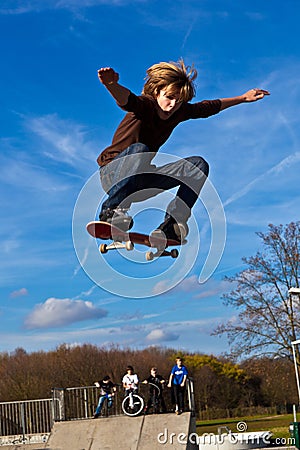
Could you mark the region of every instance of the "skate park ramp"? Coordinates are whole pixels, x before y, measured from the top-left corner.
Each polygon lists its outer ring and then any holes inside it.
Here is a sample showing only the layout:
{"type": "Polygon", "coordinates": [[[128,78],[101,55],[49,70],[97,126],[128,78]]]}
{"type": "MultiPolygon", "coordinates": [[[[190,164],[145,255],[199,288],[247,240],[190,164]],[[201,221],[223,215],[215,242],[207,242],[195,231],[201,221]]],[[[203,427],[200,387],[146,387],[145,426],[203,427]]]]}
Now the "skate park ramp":
{"type": "Polygon", "coordinates": [[[77,420],[65,422],[56,422],[51,432],[48,442],[44,444],[7,446],[0,448],[14,450],[18,449],[33,450],[40,450],[44,449],[53,450],[171,450],[195,450],[199,448],[192,443],[194,439],[189,437],[196,431],[195,418],[191,416],[191,413],[184,413],[178,416],[174,414],[157,414],[135,417],[120,416],[114,417],[94,419],[77,420]]]}
{"type": "Polygon", "coordinates": [[[172,414],[151,415],[135,417],[129,417],[125,416],[95,419],[81,421],[65,422],[55,424],[49,440],[45,447],[52,450],[125,450],[184,449],[189,447],[177,441],[176,437],[183,433],[189,435],[191,427],[191,413],[185,413],[179,416],[172,414]]]}

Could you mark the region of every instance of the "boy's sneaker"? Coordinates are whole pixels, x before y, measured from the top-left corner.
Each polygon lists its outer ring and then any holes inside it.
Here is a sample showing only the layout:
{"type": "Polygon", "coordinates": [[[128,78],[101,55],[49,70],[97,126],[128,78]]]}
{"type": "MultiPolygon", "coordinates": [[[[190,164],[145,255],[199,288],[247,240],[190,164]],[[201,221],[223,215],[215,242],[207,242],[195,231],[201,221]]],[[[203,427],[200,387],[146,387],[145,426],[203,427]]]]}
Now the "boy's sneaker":
{"type": "Polygon", "coordinates": [[[182,222],[182,223],[178,222],[171,216],[167,215],[163,223],[155,230],[151,234],[151,236],[156,237],[160,237],[166,239],[171,239],[176,241],[180,244],[184,243],[189,230],[187,224],[182,222]]]}
{"type": "Polygon", "coordinates": [[[133,221],[132,217],[127,214],[128,209],[121,208],[111,209],[109,208],[102,211],[101,212],[99,216],[100,221],[103,221],[109,223],[122,230],[123,231],[127,231],[132,228],[134,222],[133,221]]]}

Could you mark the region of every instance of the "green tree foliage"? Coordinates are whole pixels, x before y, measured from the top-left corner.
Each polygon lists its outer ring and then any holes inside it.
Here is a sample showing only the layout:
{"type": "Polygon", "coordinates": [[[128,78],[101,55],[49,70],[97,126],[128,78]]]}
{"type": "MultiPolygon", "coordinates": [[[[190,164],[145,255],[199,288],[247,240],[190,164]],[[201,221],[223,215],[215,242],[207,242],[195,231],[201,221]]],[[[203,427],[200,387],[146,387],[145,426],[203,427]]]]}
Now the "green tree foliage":
{"type": "Polygon", "coordinates": [[[246,269],[234,276],[225,279],[233,284],[233,290],[223,296],[225,305],[233,307],[238,311],[238,315],[228,322],[217,327],[213,334],[217,335],[226,334],[231,345],[231,356],[244,358],[248,355],[274,355],[291,358],[292,354],[291,342],[299,338],[300,332],[300,310],[299,297],[289,294],[289,289],[293,287],[299,287],[300,263],[300,221],[283,226],[270,225],[267,233],[257,233],[263,244],[263,250],[258,252],[255,256],[243,259],[246,269]]]}
{"type": "Polygon", "coordinates": [[[219,359],[212,355],[206,355],[195,354],[191,355],[187,355],[185,358],[185,362],[190,369],[195,369],[200,368],[204,366],[209,366],[212,371],[216,373],[216,375],[231,379],[239,383],[243,383],[247,380],[247,376],[246,372],[237,365],[227,361],[223,361],[219,359]]]}
{"type": "Polygon", "coordinates": [[[207,411],[211,408],[217,407],[227,411],[227,416],[231,416],[229,410],[242,405],[247,406],[248,398],[254,395],[246,397],[244,393],[252,390],[251,378],[244,369],[228,360],[217,358],[212,355],[206,355],[194,354],[185,356],[185,362],[193,376],[197,387],[196,392],[196,402],[199,410],[203,410],[207,411]]]}

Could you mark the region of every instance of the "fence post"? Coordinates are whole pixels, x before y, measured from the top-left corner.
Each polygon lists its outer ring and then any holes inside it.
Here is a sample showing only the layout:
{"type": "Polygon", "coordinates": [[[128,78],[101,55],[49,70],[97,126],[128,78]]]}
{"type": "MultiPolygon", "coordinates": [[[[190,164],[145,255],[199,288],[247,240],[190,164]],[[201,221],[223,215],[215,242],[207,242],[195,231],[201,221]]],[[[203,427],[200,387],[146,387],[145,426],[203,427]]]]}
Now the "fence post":
{"type": "Polygon", "coordinates": [[[53,388],[52,391],[52,399],[53,419],[55,421],[61,421],[65,420],[65,408],[64,393],[64,389],[60,388],[53,388]]]}
{"type": "Polygon", "coordinates": [[[25,441],[26,428],[25,419],[25,412],[24,408],[25,406],[24,402],[21,402],[20,407],[21,418],[22,434],[22,439],[24,443],[25,441]]]}
{"type": "Polygon", "coordinates": [[[85,414],[85,418],[88,418],[88,403],[87,394],[87,390],[88,389],[84,388],[84,400],[85,414]]]}
{"type": "Polygon", "coordinates": [[[193,417],[194,415],[195,417],[195,407],[194,392],[194,388],[193,379],[189,377],[187,385],[188,389],[188,395],[189,409],[191,412],[193,417]]]}

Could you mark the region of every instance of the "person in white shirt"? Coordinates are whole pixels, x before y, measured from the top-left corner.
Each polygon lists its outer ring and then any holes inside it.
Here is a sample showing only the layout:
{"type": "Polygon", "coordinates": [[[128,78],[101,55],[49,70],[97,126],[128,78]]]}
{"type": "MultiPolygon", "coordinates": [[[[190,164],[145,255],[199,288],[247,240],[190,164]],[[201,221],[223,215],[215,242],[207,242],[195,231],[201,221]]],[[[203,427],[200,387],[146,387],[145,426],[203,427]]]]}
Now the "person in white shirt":
{"type": "Polygon", "coordinates": [[[125,390],[125,395],[129,394],[130,391],[134,393],[138,392],[138,386],[139,382],[138,375],[134,373],[134,370],[132,366],[128,366],[127,369],[126,374],[123,376],[122,381],[123,386],[125,390]]]}

